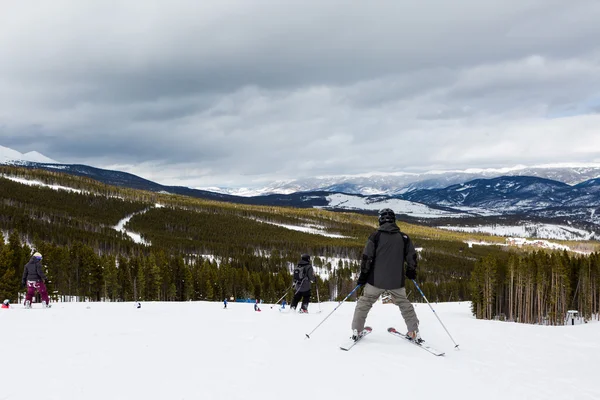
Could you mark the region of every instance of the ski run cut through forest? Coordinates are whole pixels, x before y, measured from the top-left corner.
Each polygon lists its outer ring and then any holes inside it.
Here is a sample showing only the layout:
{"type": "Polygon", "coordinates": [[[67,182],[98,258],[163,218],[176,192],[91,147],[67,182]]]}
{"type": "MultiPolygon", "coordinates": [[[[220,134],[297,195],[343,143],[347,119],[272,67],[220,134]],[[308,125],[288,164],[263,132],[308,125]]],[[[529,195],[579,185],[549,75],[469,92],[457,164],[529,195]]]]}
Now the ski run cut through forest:
{"type": "Polygon", "coordinates": [[[144,302],[139,309],[132,303],[54,303],[51,309],[43,309],[36,302],[30,310],[18,304],[0,311],[0,352],[3,368],[0,378],[0,399],[11,400],[32,397],[48,400],[187,399],[259,400],[382,399],[541,399],[600,399],[600,388],[597,377],[600,354],[600,325],[597,321],[571,326],[544,326],[474,319],[468,302],[431,304],[459,346],[458,350],[427,304],[416,303],[422,337],[432,346],[446,353],[444,357],[436,357],[388,333],[387,329],[393,326],[400,332],[407,332],[397,306],[376,303],[366,322],[374,330],[349,351],[340,351],[340,345],[348,340],[355,302],[343,303],[307,340],[306,335],[328,315],[338,303],[310,304],[309,314],[283,313],[276,307],[261,303],[262,312],[255,312],[252,304],[231,302],[226,309],[218,302],[144,302]]]}

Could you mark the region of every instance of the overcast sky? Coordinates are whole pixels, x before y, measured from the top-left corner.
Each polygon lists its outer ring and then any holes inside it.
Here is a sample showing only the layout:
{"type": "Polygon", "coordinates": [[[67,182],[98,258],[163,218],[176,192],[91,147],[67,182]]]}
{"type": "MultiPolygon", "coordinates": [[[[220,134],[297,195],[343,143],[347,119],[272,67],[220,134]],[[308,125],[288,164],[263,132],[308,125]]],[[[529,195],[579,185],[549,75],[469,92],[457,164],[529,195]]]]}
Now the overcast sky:
{"type": "Polygon", "coordinates": [[[389,1],[279,0],[130,0],[46,0],[34,1],[0,0],[0,145],[24,152],[35,150],[58,161],[124,170],[161,183],[201,187],[251,187],[277,180],[326,175],[510,166],[566,162],[600,162],[600,2],[596,0],[393,0],[389,1]]]}

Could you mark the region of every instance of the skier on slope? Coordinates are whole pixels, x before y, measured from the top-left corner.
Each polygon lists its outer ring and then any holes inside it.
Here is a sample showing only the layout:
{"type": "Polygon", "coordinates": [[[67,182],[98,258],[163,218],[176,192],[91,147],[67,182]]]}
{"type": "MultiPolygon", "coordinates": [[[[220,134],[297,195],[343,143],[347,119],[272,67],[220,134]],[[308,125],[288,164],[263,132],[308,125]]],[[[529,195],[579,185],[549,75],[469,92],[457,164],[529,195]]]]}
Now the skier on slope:
{"type": "Polygon", "coordinates": [[[225,298],[224,301],[224,307],[222,308],[226,309],[227,307],[227,298],[225,298]]]}
{"type": "Polygon", "coordinates": [[[307,254],[302,254],[301,259],[294,270],[294,283],[295,294],[289,308],[294,312],[301,298],[302,302],[300,313],[308,313],[308,306],[311,294],[311,283],[315,283],[315,277],[313,268],[310,262],[310,256],[307,254]]]}
{"type": "Polygon", "coordinates": [[[21,284],[23,288],[27,287],[27,291],[25,303],[25,308],[31,308],[31,302],[36,290],[39,292],[42,299],[42,303],[44,307],[50,307],[48,294],[46,288],[47,278],[43,271],[43,268],[41,262],[42,256],[39,252],[35,252],[29,261],[25,266],[21,284]]]}
{"type": "Polygon", "coordinates": [[[10,308],[10,301],[9,299],[5,299],[2,304],[1,308],[6,309],[10,308]]]}
{"type": "Polygon", "coordinates": [[[352,323],[353,339],[357,340],[363,331],[368,313],[381,294],[387,291],[391,296],[395,304],[399,307],[408,329],[407,337],[417,342],[422,342],[418,328],[419,322],[413,306],[407,298],[405,286],[405,276],[410,279],[416,279],[417,257],[415,249],[408,235],[399,230],[393,210],[386,208],[379,211],[379,228],[369,238],[364,249],[361,264],[361,270],[358,280],[358,285],[364,286],[364,290],[356,305],[352,323]],[[405,262],[407,266],[405,273],[404,266],[405,262]]]}
{"type": "Polygon", "coordinates": [[[262,310],[259,307],[259,299],[256,299],[256,301],[254,305],[254,309],[256,312],[260,312],[262,310]]]}

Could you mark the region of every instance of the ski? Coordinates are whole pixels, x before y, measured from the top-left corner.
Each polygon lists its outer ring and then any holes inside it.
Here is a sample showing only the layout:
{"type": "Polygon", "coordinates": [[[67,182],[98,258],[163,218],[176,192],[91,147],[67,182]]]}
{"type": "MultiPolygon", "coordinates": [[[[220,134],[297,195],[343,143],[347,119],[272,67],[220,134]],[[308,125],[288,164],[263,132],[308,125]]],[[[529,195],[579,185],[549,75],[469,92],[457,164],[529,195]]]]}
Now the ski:
{"type": "Polygon", "coordinates": [[[392,327],[388,328],[388,332],[394,336],[402,338],[412,344],[423,349],[436,356],[444,356],[445,353],[438,350],[424,343],[418,343],[414,341],[408,337],[406,335],[399,332],[395,329],[395,328],[392,327]]]}
{"type": "Polygon", "coordinates": [[[353,346],[359,342],[366,336],[372,332],[372,328],[370,327],[365,327],[362,332],[361,335],[358,340],[355,341],[351,339],[349,340],[345,343],[341,345],[340,344],[340,349],[345,351],[349,351],[353,346]]]}

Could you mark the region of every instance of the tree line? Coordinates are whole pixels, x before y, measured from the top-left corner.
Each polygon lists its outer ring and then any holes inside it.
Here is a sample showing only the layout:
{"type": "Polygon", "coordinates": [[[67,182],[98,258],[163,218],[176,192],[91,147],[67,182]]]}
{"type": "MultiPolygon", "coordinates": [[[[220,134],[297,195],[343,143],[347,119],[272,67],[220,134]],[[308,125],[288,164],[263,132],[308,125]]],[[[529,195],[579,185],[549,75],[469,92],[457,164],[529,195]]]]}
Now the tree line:
{"type": "Polygon", "coordinates": [[[475,264],[471,279],[471,294],[473,313],[477,318],[488,319],[499,319],[527,323],[558,325],[563,323],[568,309],[578,310],[584,318],[589,319],[600,314],[600,256],[597,252],[587,256],[570,254],[565,251],[561,252],[557,251],[551,252],[536,251],[528,254],[510,254],[507,262],[501,262],[490,256],[484,257],[475,264]]]}
{"type": "MultiPolygon", "coordinates": [[[[376,216],[311,209],[241,205],[106,186],[92,180],[52,172],[0,167],[0,172],[17,174],[21,177],[77,188],[78,192],[23,185],[0,177],[0,228],[8,240],[0,245],[0,298],[17,299],[23,267],[28,260],[33,248],[42,252],[50,280],[49,290],[56,299],[76,297],[82,300],[130,301],[137,300],[185,301],[190,300],[221,300],[226,297],[257,298],[270,302],[278,300],[291,285],[291,269],[302,253],[310,254],[319,274],[318,284],[320,300],[340,300],[355,287],[362,250],[367,238],[377,225],[376,216]],[[310,225],[344,237],[329,237],[284,228],[275,224],[310,225]],[[135,243],[125,234],[114,229],[119,220],[133,214],[125,228],[140,234],[150,245],[135,243]]],[[[467,246],[463,240],[486,237],[487,241],[505,241],[491,236],[459,233],[399,222],[400,227],[410,235],[416,247],[421,247],[417,280],[431,302],[473,300],[473,313],[479,318],[497,318],[534,323],[559,323],[567,308],[575,308],[587,316],[597,314],[599,305],[598,258],[596,254],[588,257],[556,252],[511,253],[498,246],[467,246]]],[[[407,288],[409,299],[415,302],[424,301],[409,282],[407,288]]]]}

